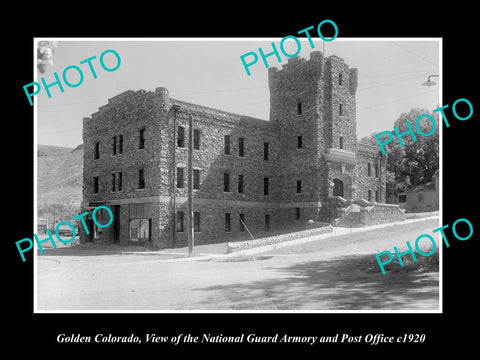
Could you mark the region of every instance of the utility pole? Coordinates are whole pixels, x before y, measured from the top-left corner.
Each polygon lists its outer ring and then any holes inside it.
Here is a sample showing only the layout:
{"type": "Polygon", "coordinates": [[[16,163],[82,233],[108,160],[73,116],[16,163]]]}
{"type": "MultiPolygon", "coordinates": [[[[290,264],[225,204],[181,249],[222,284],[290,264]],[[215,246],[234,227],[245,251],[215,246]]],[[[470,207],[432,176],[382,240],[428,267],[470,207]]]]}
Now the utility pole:
{"type": "Polygon", "coordinates": [[[189,125],[188,148],[188,188],[187,221],[188,233],[187,231],[188,247],[188,255],[191,256],[193,252],[194,240],[194,235],[193,212],[193,174],[193,121],[192,116],[193,115],[189,114],[189,125]]]}
{"type": "Polygon", "coordinates": [[[172,239],[172,246],[175,246],[176,238],[176,193],[176,151],[177,143],[176,136],[177,128],[176,123],[177,113],[180,108],[180,105],[173,105],[174,112],[173,127],[173,143],[172,164],[173,162],[172,169],[172,185],[171,183],[172,191],[172,197],[173,217],[172,215],[173,220],[172,239]]]}

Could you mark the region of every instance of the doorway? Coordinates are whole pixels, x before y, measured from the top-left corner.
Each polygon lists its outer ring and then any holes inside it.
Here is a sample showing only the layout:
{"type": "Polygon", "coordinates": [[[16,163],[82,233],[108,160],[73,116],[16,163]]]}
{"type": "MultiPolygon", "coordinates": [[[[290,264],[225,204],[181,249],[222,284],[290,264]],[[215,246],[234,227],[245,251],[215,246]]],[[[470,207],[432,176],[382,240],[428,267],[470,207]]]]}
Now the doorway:
{"type": "Polygon", "coordinates": [[[119,243],[120,237],[120,205],[114,205],[114,210],[113,229],[113,242],[115,243],[119,243]]]}
{"type": "Polygon", "coordinates": [[[333,189],[333,196],[339,196],[344,197],[344,186],[343,181],[340,181],[342,180],[335,178],[337,179],[333,179],[334,186],[333,189]]]}

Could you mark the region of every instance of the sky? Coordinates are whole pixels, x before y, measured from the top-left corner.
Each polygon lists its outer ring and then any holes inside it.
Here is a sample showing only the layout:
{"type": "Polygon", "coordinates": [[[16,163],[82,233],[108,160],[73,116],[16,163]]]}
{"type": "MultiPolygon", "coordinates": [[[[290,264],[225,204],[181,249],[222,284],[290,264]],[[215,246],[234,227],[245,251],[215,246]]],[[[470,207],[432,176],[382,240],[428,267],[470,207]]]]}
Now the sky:
{"type": "MultiPolygon", "coordinates": [[[[65,85],[63,94],[57,86],[50,87],[51,99],[43,88],[34,98],[37,129],[37,144],[59,146],[73,148],[82,143],[82,119],[89,116],[108,102],[109,98],[128,90],[141,90],[154,91],[156,87],[167,87],[171,98],[265,120],[269,119],[268,71],[259,56],[259,61],[249,68],[252,74],[248,76],[239,57],[248,52],[258,52],[258,48],[262,48],[265,54],[271,52],[273,40],[278,50],[281,38],[243,39],[234,38],[202,39],[171,38],[167,39],[78,39],[38,38],[35,40],[54,40],[59,42],[53,57],[53,65],[48,67],[44,73],[38,72],[34,63],[35,75],[32,81],[40,82],[43,76],[47,84],[54,82],[54,71],[61,78],[65,68],[74,64],[83,70],[84,80],[78,87],[72,88],[65,85]],[[116,71],[106,72],[99,63],[100,54],[109,49],[116,50],[122,62],[116,71]],[[92,63],[98,76],[94,79],[88,66],[79,62],[96,55],[92,63]]],[[[311,48],[306,38],[301,40],[301,50],[298,56],[308,59],[311,51],[324,51],[327,57],[331,55],[339,56],[352,68],[357,68],[359,73],[357,93],[357,135],[358,139],[376,132],[391,130],[396,119],[403,113],[413,108],[424,108],[430,113],[441,105],[441,83],[430,87],[422,86],[430,75],[441,75],[441,42],[438,38],[412,39],[407,38],[349,39],[340,37],[327,43],[318,38],[312,38],[315,49],[311,48]]],[[[287,63],[287,57],[280,52],[282,63],[273,56],[268,58],[269,66],[278,68],[287,63]]],[[[297,48],[292,40],[287,40],[284,47],[287,52],[294,53],[297,48]]],[[[107,68],[115,66],[115,59],[111,53],[104,57],[107,68]]],[[[73,83],[79,81],[75,71],[69,70],[68,79],[73,83]]],[[[435,76],[432,81],[440,81],[435,76]]]]}

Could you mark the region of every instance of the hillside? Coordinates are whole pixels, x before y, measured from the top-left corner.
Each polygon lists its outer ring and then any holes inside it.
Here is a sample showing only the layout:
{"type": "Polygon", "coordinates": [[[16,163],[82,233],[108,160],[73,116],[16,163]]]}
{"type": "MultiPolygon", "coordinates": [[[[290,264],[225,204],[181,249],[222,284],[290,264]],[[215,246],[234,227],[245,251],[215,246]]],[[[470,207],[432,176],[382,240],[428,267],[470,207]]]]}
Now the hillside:
{"type": "Polygon", "coordinates": [[[83,179],[82,175],[83,165],[83,145],[80,145],[75,148],[70,148],[45,145],[38,145],[37,154],[37,205],[38,217],[45,217],[49,219],[50,224],[53,220],[53,214],[55,210],[55,221],[67,220],[79,212],[82,199],[82,183],[83,179]]]}

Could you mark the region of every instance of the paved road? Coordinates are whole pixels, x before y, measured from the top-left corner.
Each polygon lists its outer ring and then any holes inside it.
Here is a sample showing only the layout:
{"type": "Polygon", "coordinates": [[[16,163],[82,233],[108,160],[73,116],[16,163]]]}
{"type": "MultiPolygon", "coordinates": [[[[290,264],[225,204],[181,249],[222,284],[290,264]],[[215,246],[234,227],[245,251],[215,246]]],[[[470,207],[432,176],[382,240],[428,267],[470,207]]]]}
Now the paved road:
{"type": "Polygon", "coordinates": [[[356,310],[438,310],[438,271],[421,271],[417,267],[393,268],[385,276],[380,273],[374,254],[380,251],[400,245],[423,233],[429,233],[438,226],[438,219],[400,225],[373,232],[353,233],[347,236],[331,238],[283,249],[273,250],[263,254],[213,258],[204,256],[193,258],[178,257],[173,254],[135,255],[112,254],[108,255],[64,255],[56,250],[37,258],[38,275],[37,280],[38,297],[37,302],[39,310],[146,310],[158,311],[181,310],[356,310]]]}

